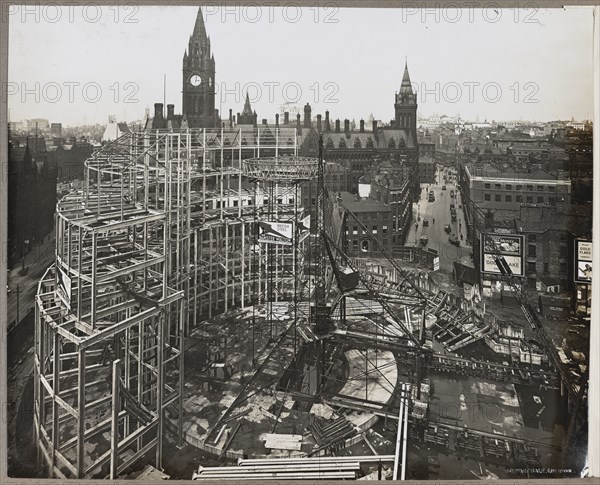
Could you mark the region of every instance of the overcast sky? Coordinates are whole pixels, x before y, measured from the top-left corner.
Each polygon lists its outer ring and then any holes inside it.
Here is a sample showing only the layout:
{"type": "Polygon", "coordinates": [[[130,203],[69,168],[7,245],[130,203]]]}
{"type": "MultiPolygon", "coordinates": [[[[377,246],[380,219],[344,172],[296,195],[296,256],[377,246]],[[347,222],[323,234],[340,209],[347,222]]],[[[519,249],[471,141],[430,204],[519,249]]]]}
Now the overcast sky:
{"type": "MultiPolygon", "coordinates": [[[[332,118],[366,119],[370,114],[386,122],[394,117],[394,94],[399,88],[406,58],[412,82],[418,90],[419,114],[427,116],[436,113],[476,120],[540,120],[592,118],[593,105],[592,46],[592,9],[583,7],[551,10],[437,10],[363,9],[231,8],[205,7],[204,16],[216,63],[216,83],[221,92],[216,103],[224,118],[231,107],[234,113],[241,112],[247,89],[259,118],[273,119],[285,101],[301,106],[308,102],[313,106],[313,116],[328,109],[332,118]]],[[[145,108],[163,100],[163,74],[167,77],[166,98],[181,113],[182,58],[195,22],[197,7],[68,7],[13,6],[9,16],[9,84],[7,88],[11,120],[43,118],[66,125],[104,123],[112,113],[122,122],[143,118],[145,108]]]]}

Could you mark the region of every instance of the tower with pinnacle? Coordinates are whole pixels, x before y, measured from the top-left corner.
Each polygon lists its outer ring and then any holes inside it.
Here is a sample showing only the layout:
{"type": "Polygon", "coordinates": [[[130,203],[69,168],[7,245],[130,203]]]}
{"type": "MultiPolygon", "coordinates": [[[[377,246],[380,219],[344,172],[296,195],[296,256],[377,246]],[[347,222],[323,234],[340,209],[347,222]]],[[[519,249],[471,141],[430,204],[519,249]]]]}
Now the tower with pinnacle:
{"type": "Polygon", "coordinates": [[[412,87],[408,70],[407,63],[405,63],[405,68],[399,92],[395,94],[395,128],[406,130],[416,143],[417,137],[417,99],[412,87]]]}
{"type": "Polygon", "coordinates": [[[184,53],[183,62],[182,114],[190,128],[209,128],[218,126],[218,113],[215,108],[215,60],[211,52],[210,41],[206,31],[201,9],[199,7],[193,32],[189,39],[188,48],[184,53]]]}

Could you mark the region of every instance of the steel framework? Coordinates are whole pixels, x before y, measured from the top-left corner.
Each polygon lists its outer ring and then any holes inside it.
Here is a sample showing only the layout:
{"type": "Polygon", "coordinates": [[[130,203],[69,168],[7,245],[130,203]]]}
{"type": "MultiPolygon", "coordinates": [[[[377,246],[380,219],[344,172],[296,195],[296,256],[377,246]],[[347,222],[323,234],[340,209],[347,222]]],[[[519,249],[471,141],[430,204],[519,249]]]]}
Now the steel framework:
{"type": "Polygon", "coordinates": [[[193,324],[234,307],[255,303],[255,295],[265,292],[264,270],[253,271],[252,265],[256,210],[264,204],[242,184],[243,158],[297,154],[295,130],[262,128],[249,130],[233,129],[131,132],[94,153],[86,162],[84,187],[58,201],[56,216],[56,261],[40,280],[36,301],[34,430],[39,462],[46,466],[50,477],[118,477],[144,456],[154,453],[156,466],[161,469],[163,440],[168,420],[176,424],[178,443],[182,442],[183,349],[185,336],[193,324]]]}

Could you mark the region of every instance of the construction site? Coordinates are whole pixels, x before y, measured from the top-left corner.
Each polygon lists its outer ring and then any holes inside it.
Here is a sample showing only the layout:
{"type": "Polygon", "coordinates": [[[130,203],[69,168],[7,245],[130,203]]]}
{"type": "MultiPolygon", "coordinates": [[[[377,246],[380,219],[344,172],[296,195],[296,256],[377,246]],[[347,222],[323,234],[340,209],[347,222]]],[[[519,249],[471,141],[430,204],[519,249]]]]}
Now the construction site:
{"type": "MultiPolygon", "coordinates": [[[[377,248],[379,241],[323,184],[323,165],[327,155],[321,139],[318,158],[299,157],[296,128],[253,128],[191,129],[129,132],[95,152],[86,162],[83,187],[59,200],[56,210],[56,259],[40,281],[36,297],[34,367],[34,433],[39,467],[52,478],[140,478],[150,469],[171,475],[165,447],[190,448],[211,457],[189,471],[189,479],[362,479],[450,478],[458,456],[475,477],[508,477],[506,469],[571,469],[574,477],[583,465],[573,442],[587,430],[587,372],[578,383],[563,368],[554,345],[525,299],[519,301],[528,335],[546,349],[543,365],[462,355],[460,350],[476,344],[491,330],[493,314],[473,312],[429,278],[428,270],[396,260],[381,246],[378,260],[347,256],[346,235],[349,223],[377,248]],[[301,187],[310,182],[316,187],[316,215],[302,206],[301,187]]],[[[496,262],[509,284],[513,278],[500,255],[496,262]]]]}

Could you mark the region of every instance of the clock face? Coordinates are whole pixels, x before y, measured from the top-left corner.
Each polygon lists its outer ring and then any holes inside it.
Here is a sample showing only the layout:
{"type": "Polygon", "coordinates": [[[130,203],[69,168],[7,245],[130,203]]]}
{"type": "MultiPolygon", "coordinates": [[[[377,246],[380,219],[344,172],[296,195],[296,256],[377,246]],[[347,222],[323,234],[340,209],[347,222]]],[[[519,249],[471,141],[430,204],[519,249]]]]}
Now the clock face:
{"type": "Polygon", "coordinates": [[[192,86],[197,87],[202,83],[202,81],[201,77],[197,74],[193,74],[190,78],[189,81],[192,86]]]}

